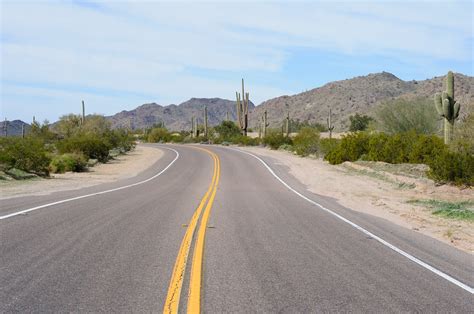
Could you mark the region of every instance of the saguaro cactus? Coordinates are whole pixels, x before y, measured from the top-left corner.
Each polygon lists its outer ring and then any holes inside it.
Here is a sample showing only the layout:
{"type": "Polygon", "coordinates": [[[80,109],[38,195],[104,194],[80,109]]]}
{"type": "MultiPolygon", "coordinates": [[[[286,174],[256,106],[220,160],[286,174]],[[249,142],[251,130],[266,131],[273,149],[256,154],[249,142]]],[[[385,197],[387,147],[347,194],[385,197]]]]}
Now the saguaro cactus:
{"type": "Polygon", "coordinates": [[[265,110],[263,115],[262,118],[263,122],[262,120],[263,133],[263,137],[267,137],[266,136],[267,127],[269,126],[269,123],[267,121],[267,111],[265,110]]]}
{"type": "Polygon", "coordinates": [[[439,94],[440,93],[435,94],[434,100],[436,109],[439,115],[444,118],[444,141],[446,145],[452,140],[454,124],[455,120],[458,118],[460,109],[460,104],[454,100],[454,77],[453,72],[449,71],[446,77],[446,91],[439,94]]]}
{"type": "Polygon", "coordinates": [[[196,117],[192,116],[191,121],[191,137],[194,138],[195,136],[195,118],[196,117]]]}
{"type": "Polygon", "coordinates": [[[329,139],[333,138],[332,137],[332,132],[334,128],[334,124],[333,126],[331,120],[332,112],[332,111],[333,110],[329,109],[329,114],[327,120],[327,126],[329,133],[329,139]]]}
{"type": "Polygon", "coordinates": [[[204,134],[207,139],[208,133],[208,121],[207,106],[205,106],[204,109],[204,134]]]}
{"type": "Polygon", "coordinates": [[[85,121],[85,105],[83,99],[82,101],[82,112],[81,121],[81,125],[84,125],[85,121]]]}
{"type": "Polygon", "coordinates": [[[285,123],[286,137],[289,137],[290,133],[290,126],[289,111],[287,111],[287,115],[285,119],[285,123]]]}
{"type": "Polygon", "coordinates": [[[244,79],[242,79],[242,95],[239,94],[241,93],[236,92],[236,100],[237,118],[237,122],[240,129],[243,135],[245,136],[247,135],[248,119],[248,111],[249,97],[249,93],[245,93],[244,90],[244,79]]]}

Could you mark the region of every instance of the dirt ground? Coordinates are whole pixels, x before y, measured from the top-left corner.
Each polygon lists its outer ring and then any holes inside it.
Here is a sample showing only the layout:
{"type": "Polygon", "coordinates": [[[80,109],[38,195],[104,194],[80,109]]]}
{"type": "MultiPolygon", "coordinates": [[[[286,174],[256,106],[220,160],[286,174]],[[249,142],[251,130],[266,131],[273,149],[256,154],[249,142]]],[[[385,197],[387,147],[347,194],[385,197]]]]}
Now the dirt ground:
{"type": "Polygon", "coordinates": [[[0,200],[14,197],[36,195],[43,195],[52,193],[57,191],[72,190],[132,177],[149,167],[162,157],[162,153],[159,149],[138,145],[137,144],[136,149],[124,155],[119,156],[105,164],[99,164],[89,169],[89,172],[74,173],[70,172],[63,174],[52,174],[50,178],[46,179],[40,178],[21,181],[0,181],[0,200]]]}
{"type": "Polygon", "coordinates": [[[433,199],[443,201],[474,201],[474,189],[461,189],[453,186],[445,185],[437,186],[434,182],[415,173],[397,173],[376,169],[388,167],[371,167],[362,163],[352,163],[348,162],[336,166],[330,165],[321,159],[300,157],[286,151],[273,151],[265,148],[253,147],[243,147],[242,149],[256,154],[273,158],[289,168],[291,174],[308,187],[310,191],[317,194],[336,198],[341,205],[357,211],[383,218],[402,226],[435,238],[470,253],[474,253],[474,224],[470,222],[445,218],[433,215],[430,208],[407,203],[411,200],[424,200],[433,199]]]}

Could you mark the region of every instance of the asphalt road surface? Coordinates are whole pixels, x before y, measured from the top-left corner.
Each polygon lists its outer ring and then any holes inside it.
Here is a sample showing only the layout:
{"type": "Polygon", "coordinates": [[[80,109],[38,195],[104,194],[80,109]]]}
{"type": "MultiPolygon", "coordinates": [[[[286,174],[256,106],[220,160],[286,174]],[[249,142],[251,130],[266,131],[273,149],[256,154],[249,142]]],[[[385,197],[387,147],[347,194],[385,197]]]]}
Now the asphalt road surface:
{"type": "Polygon", "coordinates": [[[474,312],[472,288],[474,284],[473,257],[438,241],[380,219],[344,208],[334,200],[310,193],[279,164],[268,158],[258,159],[248,154],[225,147],[199,145],[191,146],[155,146],[165,154],[157,163],[134,178],[73,191],[59,192],[44,196],[14,198],[1,201],[0,214],[0,312],[177,312],[318,312],[474,312]]]}

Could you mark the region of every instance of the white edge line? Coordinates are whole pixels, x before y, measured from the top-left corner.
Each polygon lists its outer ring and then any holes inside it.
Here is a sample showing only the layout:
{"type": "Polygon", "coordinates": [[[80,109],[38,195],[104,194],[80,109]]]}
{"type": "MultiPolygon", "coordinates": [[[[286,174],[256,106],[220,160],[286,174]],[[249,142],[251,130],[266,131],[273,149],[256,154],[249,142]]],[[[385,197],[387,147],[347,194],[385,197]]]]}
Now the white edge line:
{"type": "Polygon", "coordinates": [[[312,204],[317,206],[326,212],[334,216],[355,228],[365,234],[371,237],[389,248],[428,270],[454,284],[468,292],[472,294],[474,293],[474,289],[471,287],[432,266],[388,242],[353,222],[336,213],[320,204],[310,199],[294,189],[290,186],[277,175],[268,165],[268,164],[259,157],[251,153],[237,149],[233,148],[228,148],[251,156],[255,158],[263,164],[272,175],[286,187],[294,193],[312,204]]]}
{"type": "Polygon", "coordinates": [[[165,147],[161,147],[172,151],[176,153],[176,156],[171,163],[166,166],[163,170],[151,177],[143,181],[128,185],[112,189],[94,193],[80,196],[62,200],[42,205],[27,209],[12,213],[2,216],[0,216],[0,220],[6,219],[40,209],[56,205],[73,201],[94,196],[109,193],[139,185],[143,184],[152,180],[159,176],[163,173],[174,164],[174,163],[179,157],[179,152],[171,148],[165,147]]]}

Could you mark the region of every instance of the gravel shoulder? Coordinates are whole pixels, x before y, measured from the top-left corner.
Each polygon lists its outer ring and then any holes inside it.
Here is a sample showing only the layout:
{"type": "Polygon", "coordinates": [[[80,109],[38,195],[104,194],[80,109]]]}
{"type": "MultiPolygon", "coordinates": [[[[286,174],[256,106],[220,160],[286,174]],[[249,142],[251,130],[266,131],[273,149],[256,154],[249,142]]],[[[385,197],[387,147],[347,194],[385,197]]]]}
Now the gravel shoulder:
{"type": "Polygon", "coordinates": [[[16,197],[36,195],[45,195],[60,191],[80,189],[86,187],[133,177],[145,170],[152,165],[162,157],[163,153],[158,149],[141,145],[137,145],[134,150],[124,155],[119,156],[105,164],[99,164],[91,168],[86,172],[76,173],[70,172],[63,174],[52,174],[50,179],[39,178],[28,180],[0,181],[0,200],[16,197]]]}
{"type": "Polygon", "coordinates": [[[474,253],[474,223],[462,220],[450,219],[433,215],[431,209],[407,202],[415,200],[435,200],[451,202],[470,201],[474,202],[474,189],[461,189],[453,186],[445,185],[438,186],[431,180],[416,175],[397,173],[376,169],[388,167],[370,167],[361,163],[353,163],[347,162],[337,166],[333,166],[320,159],[300,157],[286,151],[275,151],[258,147],[241,147],[241,149],[263,156],[272,158],[289,168],[290,173],[301,182],[307,186],[308,190],[314,193],[334,198],[342,205],[353,210],[379,217],[437,239],[469,253],[474,253]]]}

